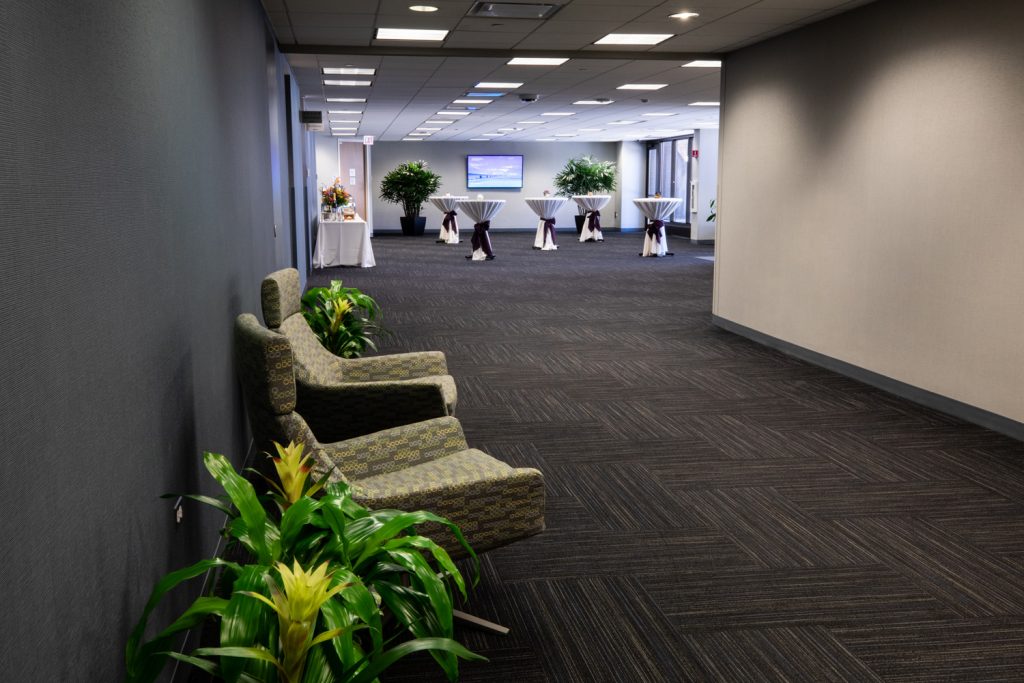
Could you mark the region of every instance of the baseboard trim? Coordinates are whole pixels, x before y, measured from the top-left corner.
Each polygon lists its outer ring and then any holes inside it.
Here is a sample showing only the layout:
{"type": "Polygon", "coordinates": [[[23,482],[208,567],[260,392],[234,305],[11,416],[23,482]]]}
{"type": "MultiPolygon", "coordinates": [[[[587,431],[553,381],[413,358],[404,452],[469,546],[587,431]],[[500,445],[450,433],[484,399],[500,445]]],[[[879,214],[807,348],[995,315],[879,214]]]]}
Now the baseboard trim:
{"type": "Polygon", "coordinates": [[[691,244],[702,246],[712,246],[716,243],[714,239],[697,240],[691,239],[691,244]]]}
{"type": "Polygon", "coordinates": [[[713,314],[712,319],[716,326],[792,356],[851,378],[914,402],[997,432],[1024,442],[1024,424],[1006,417],[906,383],[788,342],[713,314]]]}

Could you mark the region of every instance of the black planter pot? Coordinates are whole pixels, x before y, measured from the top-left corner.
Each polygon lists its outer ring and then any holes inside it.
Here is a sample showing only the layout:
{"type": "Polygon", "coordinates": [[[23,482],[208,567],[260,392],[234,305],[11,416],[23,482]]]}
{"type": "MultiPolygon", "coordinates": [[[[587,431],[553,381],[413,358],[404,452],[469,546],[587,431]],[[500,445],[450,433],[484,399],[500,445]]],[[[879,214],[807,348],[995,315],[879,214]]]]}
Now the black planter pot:
{"type": "Polygon", "coordinates": [[[574,216],[577,233],[579,235],[581,234],[587,216],[578,214],[574,216]]]}
{"type": "Polygon", "coordinates": [[[423,236],[426,223],[426,216],[409,217],[403,216],[400,220],[403,235],[408,236],[423,236]]]}

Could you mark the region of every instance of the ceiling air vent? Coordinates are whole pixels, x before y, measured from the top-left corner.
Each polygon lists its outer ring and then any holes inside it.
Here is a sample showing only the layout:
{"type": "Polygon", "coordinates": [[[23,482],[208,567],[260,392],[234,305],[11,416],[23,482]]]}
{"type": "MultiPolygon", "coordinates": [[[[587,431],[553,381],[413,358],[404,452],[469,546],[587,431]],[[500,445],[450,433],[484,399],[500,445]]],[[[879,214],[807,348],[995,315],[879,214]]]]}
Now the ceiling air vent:
{"type": "Polygon", "coordinates": [[[546,19],[553,15],[562,5],[551,3],[493,2],[476,2],[466,16],[477,17],[512,19],[546,19]]]}

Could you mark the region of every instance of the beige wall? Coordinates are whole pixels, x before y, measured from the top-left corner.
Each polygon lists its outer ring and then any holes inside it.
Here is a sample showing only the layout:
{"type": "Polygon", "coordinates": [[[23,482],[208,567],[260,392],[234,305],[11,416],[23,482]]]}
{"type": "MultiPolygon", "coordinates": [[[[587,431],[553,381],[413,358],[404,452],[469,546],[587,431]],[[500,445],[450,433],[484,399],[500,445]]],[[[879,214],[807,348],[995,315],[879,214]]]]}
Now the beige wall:
{"type": "Polygon", "coordinates": [[[725,68],[714,312],[722,318],[819,353],[1017,421],[1024,421],[1024,41],[1024,1],[1000,0],[970,3],[948,0],[883,0],[852,12],[730,55],[725,68]]]}

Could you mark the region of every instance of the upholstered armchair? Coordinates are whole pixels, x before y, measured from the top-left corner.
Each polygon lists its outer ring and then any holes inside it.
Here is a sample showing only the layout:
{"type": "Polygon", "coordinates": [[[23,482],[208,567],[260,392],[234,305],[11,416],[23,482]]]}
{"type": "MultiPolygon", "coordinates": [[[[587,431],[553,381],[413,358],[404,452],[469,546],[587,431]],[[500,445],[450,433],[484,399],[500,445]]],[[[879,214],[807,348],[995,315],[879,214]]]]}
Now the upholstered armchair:
{"type": "Polygon", "coordinates": [[[405,353],[354,359],[339,358],[323,347],[301,313],[301,291],[297,269],[283,269],[270,274],[263,281],[261,291],[263,314],[267,327],[289,339],[294,357],[297,388],[297,409],[324,441],[335,441],[453,413],[457,399],[455,381],[448,373],[444,355],[440,352],[405,353]]]}
{"type": "MultiPolygon", "coordinates": [[[[251,425],[259,450],[270,450],[272,441],[287,443],[292,440],[304,443],[315,459],[314,472],[348,482],[357,501],[369,507],[378,509],[427,510],[446,517],[459,526],[475,551],[481,552],[543,531],[545,495],[542,473],[535,469],[512,467],[476,449],[468,448],[460,423],[448,415],[332,443],[324,442],[297,410],[295,372],[290,341],[284,336],[265,329],[250,313],[237,317],[235,332],[235,356],[251,425]]],[[[464,552],[446,528],[422,529],[456,557],[464,552]]]]}

